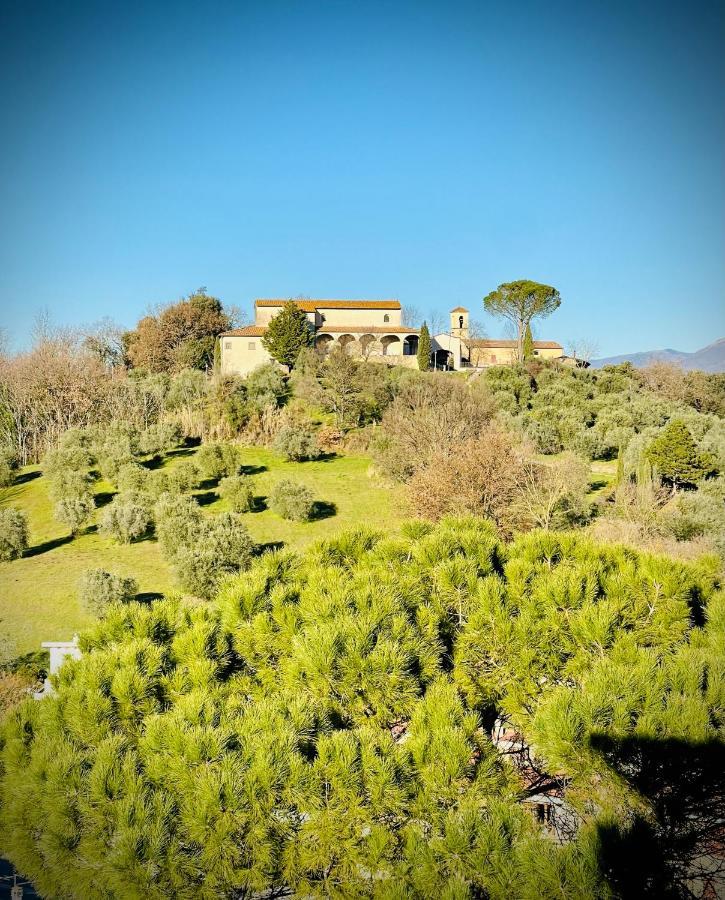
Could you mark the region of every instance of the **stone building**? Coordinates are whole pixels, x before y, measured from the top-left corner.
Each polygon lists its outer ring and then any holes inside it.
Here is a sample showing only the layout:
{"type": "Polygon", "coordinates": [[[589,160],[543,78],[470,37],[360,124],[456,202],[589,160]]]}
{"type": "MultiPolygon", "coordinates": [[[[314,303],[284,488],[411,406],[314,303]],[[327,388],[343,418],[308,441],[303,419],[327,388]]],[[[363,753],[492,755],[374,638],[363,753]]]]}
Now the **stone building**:
{"type": "MultiPolygon", "coordinates": [[[[313,336],[314,347],[326,352],[338,345],[351,354],[374,361],[417,368],[419,329],[402,324],[402,310],[398,300],[358,300],[294,299],[294,303],[306,314],[313,336]]],[[[465,369],[514,363],[516,355],[516,342],[509,340],[475,339],[470,337],[469,310],[459,305],[451,310],[449,330],[431,336],[432,350],[431,364],[437,369],[458,371],[465,369]]],[[[251,325],[221,334],[221,369],[223,374],[245,375],[272,359],[261,341],[269,323],[288,301],[284,299],[257,299],[255,303],[255,322],[251,325]]],[[[556,359],[567,362],[560,344],[547,341],[535,341],[533,354],[542,359],[556,359]]]]}

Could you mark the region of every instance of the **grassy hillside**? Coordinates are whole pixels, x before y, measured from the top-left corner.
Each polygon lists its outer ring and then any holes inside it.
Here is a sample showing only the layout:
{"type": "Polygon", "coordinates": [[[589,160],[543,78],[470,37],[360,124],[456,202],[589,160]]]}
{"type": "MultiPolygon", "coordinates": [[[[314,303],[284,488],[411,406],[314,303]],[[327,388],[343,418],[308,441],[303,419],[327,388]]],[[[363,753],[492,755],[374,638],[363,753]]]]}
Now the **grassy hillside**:
{"type": "MultiPolygon", "coordinates": [[[[14,653],[21,654],[37,648],[42,640],[67,639],[91,621],[78,604],[76,593],[78,578],[85,569],[99,567],[136,578],[141,594],[167,593],[177,587],[154,539],[148,539],[125,547],[97,534],[95,525],[73,540],[65,527],[53,520],[53,504],[47,495],[46,480],[36,467],[25,468],[14,486],[0,491],[0,504],[15,506],[28,514],[31,548],[22,559],[0,564],[0,633],[11,640],[14,653]]],[[[394,488],[384,487],[368,476],[369,458],[348,456],[303,463],[287,463],[268,450],[254,448],[242,452],[245,471],[254,474],[257,496],[265,497],[274,483],[286,476],[303,482],[311,488],[320,504],[318,517],[310,523],[291,523],[264,508],[244,516],[255,542],[299,547],[354,524],[363,523],[388,529],[395,527],[402,517],[400,493],[394,488]]],[[[211,515],[228,508],[212,488],[195,492],[203,509],[211,515]]],[[[100,482],[95,485],[97,504],[110,500],[110,485],[100,482]]],[[[193,450],[178,451],[166,464],[173,466],[180,457],[194,454],[193,450]]]]}

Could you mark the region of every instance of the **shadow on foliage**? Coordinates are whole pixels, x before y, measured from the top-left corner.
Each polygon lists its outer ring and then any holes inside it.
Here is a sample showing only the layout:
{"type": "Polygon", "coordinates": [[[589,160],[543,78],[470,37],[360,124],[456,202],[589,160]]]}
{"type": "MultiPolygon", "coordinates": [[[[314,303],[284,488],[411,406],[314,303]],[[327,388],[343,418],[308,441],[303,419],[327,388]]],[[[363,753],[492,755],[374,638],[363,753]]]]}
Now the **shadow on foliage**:
{"type": "Polygon", "coordinates": [[[164,598],[164,594],[157,592],[142,592],[136,594],[133,599],[135,602],[147,604],[160,600],[164,598]]]}
{"type": "Polygon", "coordinates": [[[317,521],[334,516],[337,512],[337,507],[335,503],[324,501],[315,501],[313,505],[310,521],[317,521]]]}
{"type": "Polygon", "coordinates": [[[254,496],[253,501],[253,507],[248,512],[260,512],[264,511],[268,509],[267,497],[259,495],[261,496],[254,496]]]}
{"type": "Polygon", "coordinates": [[[222,478],[209,478],[202,480],[199,484],[199,488],[202,490],[210,490],[218,485],[221,479],[222,478]]]}
{"type": "Polygon", "coordinates": [[[41,477],[42,472],[38,471],[33,471],[20,474],[14,480],[13,485],[21,485],[29,482],[37,478],[41,477]]]}
{"type": "Polygon", "coordinates": [[[34,546],[24,552],[23,557],[33,557],[53,550],[66,544],[70,543],[73,539],[73,535],[65,535],[65,536],[50,540],[34,546]]]}
{"type": "Polygon", "coordinates": [[[219,494],[212,490],[209,490],[202,493],[198,493],[194,495],[195,499],[200,506],[207,506],[219,500],[219,494]]]}
{"type": "Polygon", "coordinates": [[[620,898],[684,898],[725,896],[725,744],[718,741],[695,743],[676,740],[650,740],[639,738],[614,739],[608,736],[593,736],[591,745],[646,803],[647,809],[636,815],[630,825],[599,827],[600,863],[603,873],[620,898]]]}

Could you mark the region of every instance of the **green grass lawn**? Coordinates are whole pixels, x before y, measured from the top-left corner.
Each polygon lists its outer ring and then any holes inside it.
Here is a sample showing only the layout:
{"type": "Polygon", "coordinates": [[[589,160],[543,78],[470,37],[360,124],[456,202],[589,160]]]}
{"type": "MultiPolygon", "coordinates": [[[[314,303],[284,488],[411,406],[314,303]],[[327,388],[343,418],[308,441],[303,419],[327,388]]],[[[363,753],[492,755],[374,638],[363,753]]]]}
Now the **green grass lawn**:
{"type": "MultiPolygon", "coordinates": [[[[0,563],[0,634],[10,639],[15,655],[35,650],[43,640],[66,640],[90,622],[77,600],[77,582],[83,571],[94,566],[137,578],[140,593],[165,593],[179,588],[154,539],[148,539],[128,546],[120,545],[96,533],[95,527],[71,540],[68,530],[53,520],[53,504],[47,494],[46,481],[35,466],[24,469],[15,485],[0,491],[0,505],[16,506],[28,515],[31,548],[22,559],[0,563]]],[[[309,523],[289,523],[267,509],[245,514],[245,520],[253,539],[261,544],[283,543],[288,547],[298,547],[359,523],[390,530],[403,519],[401,490],[385,486],[368,474],[371,463],[368,457],[344,456],[303,463],[286,463],[270,451],[254,448],[242,450],[242,462],[253,474],[257,497],[267,496],[273,483],[286,477],[304,482],[324,505],[323,516],[309,523]]],[[[227,509],[213,488],[196,492],[208,515],[227,509]]],[[[165,463],[173,466],[176,460],[195,451],[181,451],[165,463]]],[[[101,482],[95,485],[96,494],[108,493],[110,486],[101,482]]]]}

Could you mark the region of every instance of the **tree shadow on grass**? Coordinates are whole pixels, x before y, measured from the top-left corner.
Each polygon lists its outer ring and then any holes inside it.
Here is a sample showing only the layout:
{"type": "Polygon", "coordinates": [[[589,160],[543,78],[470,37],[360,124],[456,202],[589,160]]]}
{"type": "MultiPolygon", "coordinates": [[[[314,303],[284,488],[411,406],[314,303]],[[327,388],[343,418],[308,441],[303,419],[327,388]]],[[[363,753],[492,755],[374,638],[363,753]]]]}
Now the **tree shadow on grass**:
{"type": "Polygon", "coordinates": [[[96,508],[100,508],[106,505],[112,501],[116,494],[116,492],[112,491],[107,491],[105,492],[100,492],[94,495],[94,499],[96,508]]]}
{"type": "Polygon", "coordinates": [[[219,500],[219,494],[212,490],[201,493],[194,494],[195,501],[201,506],[207,506],[219,500]]]}
{"type": "Polygon", "coordinates": [[[335,503],[324,501],[314,501],[312,513],[310,517],[310,521],[317,521],[332,517],[337,514],[337,507],[335,503]]]}
{"type": "Polygon", "coordinates": [[[589,488],[590,492],[598,491],[602,489],[608,485],[608,480],[600,479],[590,482],[589,488]]]}
{"type": "Polygon", "coordinates": [[[637,813],[627,827],[612,823],[598,826],[600,866],[603,875],[622,900],[645,898],[725,897],[725,744],[719,741],[691,742],[672,739],[612,738],[607,735],[593,735],[591,745],[645,802],[647,810],[637,813]]]}
{"type": "Polygon", "coordinates": [[[73,535],[65,535],[65,536],[44,542],[34,546],[25,551],[23,555],[24,558],[33,557],[53,550],[66,544],[70,543],[73,539],[73,535]]]}
{"type": "Polygon", "coordinates": [[[268,471],[268,467],[265,465],[242,465],[240,468],[240,473],[246,476],[260,474],[260,473],[268,471]]]}
{"type": "Polygon", "coordinates": [[[253,505],[249,512],[262,512],[268,509],[268,504],[266,496],[255,496],[253,499],[253,505]]]}
{"type": "Polygon", "coordinates": [[[14,486],[22,485],[36,479],[37,478],[41,477],[42,473],[41,471],[35,471],[19,474],[15,479],[13,483],[14,486]]]}
{"type": "Polygon", "coordinates": [[[334,460],[338,458],[338,454],[334,452],[323,452],[317,457],[313,460],[309,461],[316,462],[328,462],[334,460]]]}
{"type": "Polygon", "coordinates": [[[160,600],[164,598],[164,594],[157,592],[140,592],[135,595],[133,599],[137,602],[147,604],[160,600]]]}
{"type": "Polygon", "coordinates": [[[164,460],[161,455],[157,454],[146,460],[141,462],[141,465],[145,468],[149,470],[156,470],[163,466],[164,460]]]}
{"type": "Polygon", "coordinates": [[[172,450],[167,452],[165,456],[172,458],[193,456],[196,452],[197,448],[195,445],[194,447],[183,447],[172,450]]]}
{"type": "Polygon", "coordinates": [[[285,541],[272,541],[263,543],[257,545],[255,552],[256,555],[263,555],[264,553],[278,551],[283,549],[285,545],[285,541]]]}

